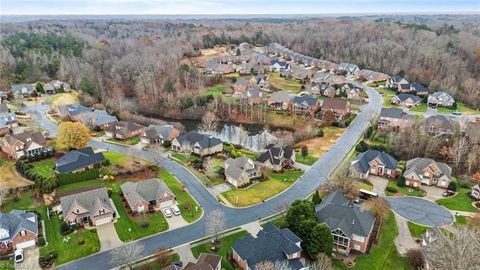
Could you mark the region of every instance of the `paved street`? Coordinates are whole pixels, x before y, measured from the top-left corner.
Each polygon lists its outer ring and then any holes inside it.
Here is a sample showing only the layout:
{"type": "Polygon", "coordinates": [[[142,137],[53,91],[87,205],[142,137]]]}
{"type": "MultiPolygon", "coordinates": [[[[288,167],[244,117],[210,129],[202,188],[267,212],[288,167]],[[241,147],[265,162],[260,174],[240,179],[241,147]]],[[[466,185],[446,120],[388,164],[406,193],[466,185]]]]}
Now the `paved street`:
{"type": "Polygon", "coordinates": [[[453,215],[444,207],[439,205],[434,202],[424,199],[415,197],[406,196],[402,197],[387,197],[385,198],[390,204],[391,209],[396,213],[406,219],[415,223],[426,226],[442,226],[450,224],[454,222],[453,215]]]}
{"type": "Polygon", "coordinates": [[[56,137],[57,135],[57,125],[48,119],[46,113],[50,110],[51,106],[49,105],[30,105],[32,106],[27,106],[21,109],[21,111],[31,115],[33,120],[37,121],[42,128],[48,133],[48,137],[56,137]]]}

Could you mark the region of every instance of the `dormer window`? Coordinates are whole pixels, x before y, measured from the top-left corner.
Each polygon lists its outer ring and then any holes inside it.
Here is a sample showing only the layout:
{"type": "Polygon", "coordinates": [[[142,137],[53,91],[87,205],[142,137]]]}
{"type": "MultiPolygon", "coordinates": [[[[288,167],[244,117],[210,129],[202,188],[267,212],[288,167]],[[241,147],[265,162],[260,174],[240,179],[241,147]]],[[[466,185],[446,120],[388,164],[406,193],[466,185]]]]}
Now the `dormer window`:
{"type": "Polygon", "coordinates": [[[79,214],[80,210],[79,212],[79,209],[76,209],[76,213],[79,214]]]}
{"type": "Polygon", "coordinates": [[[26,231],[22,229],[20,232],[20,236],[25,236],[26,235],[26,231]]]}

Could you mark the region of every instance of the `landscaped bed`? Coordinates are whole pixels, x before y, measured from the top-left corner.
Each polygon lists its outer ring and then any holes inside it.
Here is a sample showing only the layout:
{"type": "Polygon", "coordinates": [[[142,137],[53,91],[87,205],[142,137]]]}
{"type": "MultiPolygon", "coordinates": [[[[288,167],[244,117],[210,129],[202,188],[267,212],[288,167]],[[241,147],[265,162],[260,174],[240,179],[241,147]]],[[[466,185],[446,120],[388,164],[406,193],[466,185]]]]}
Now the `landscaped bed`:
{"type": "Polygon", "coordinates": [[[253,205],[259,203],[276,195],[283,191],[292,185],[303,173],[302,171],[287,171],[284,173],[280,173],[268,172],[265,176],[269,179],[266,181],[260,181],[248,187],[241,189],[234,189],[227,191],[221,194],[233,205],[243,207],[253,205]]]}
{"type": "Polygon", "coordinates": [[[469,212],[473,212],[475,213],[479,211],[473,206],[472,205],[473,201],[474,200],[469,197],[468,193],[470,193],[472,189],[464,188],[460,188],[457,190],[457,194],[451,197],[445,198],[440,199],[436,201],[439,205],[442,205],[451,210],[465,211],[469,212]]]}
{"type": "Polygon", "coordinates": [[[125,145],[129,145],[129,146],[138,144],[140,142],[140,138],[137,136],[123,140],[116,139],[112,138],[107,139],[106,142],[112,143],[114,144],[125,145]]]}

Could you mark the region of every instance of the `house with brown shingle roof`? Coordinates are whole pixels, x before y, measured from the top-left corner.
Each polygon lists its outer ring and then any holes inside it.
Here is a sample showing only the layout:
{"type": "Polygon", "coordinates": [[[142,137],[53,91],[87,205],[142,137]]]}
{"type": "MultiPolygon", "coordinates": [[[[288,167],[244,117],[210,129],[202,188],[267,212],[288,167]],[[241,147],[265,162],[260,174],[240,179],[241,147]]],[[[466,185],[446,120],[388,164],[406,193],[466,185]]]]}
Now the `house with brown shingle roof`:
{"type": "Polygon", "coordinates": [[[24,156],[26,157],[42,155],[52,151],[52,148],[47,145],[45,137],[41,133],[37,132],[25,132],[20,134],[8,134],[1,138],[0,142],[0,146],[3,152],[13,159],[18,159],[24,156]]]}
{"type": "Polygon", "coordinates": [[[323,115],[327,111],[332,111],[338,120],[342,119],[350,113],[350,103],[348,100],[342,99],[337,99],[325,98],[321,107],[321,111],[323,115]]]}
{"type": "Polygon", "coordinates": [[[106,135],[111,138],[123,140],[138,136],[143,132],[145,127],[143,126],[130,121],[122,121],[114,123],[108,126],[108,127],[105,131],[105,135],[106,135]]]}

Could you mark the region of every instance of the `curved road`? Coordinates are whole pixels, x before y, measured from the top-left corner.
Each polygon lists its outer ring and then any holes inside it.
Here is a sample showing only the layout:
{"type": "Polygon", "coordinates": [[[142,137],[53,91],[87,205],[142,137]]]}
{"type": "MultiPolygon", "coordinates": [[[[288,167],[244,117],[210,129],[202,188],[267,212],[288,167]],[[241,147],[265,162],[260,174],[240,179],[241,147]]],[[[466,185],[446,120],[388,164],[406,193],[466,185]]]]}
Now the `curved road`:
{"type": "MultiPolygon", "coordinates": [[[[376,114],[380,112],[382,105],[382,98],[374,89],[363,86],[369,96],[369,103],[363,106],[361,111],[344,133],[330,149],[295,183],[287,190],[281,194],[260,204],[245,208],[231,208],[219,203],[191,173],[176,162],[160,157],[154,153],[138,149],[134,154],[145,159],[157,162],[168,170],[187,185],[189,191],[199,203],[203,209],[207,213],[216,208],[220,208],[224,211],[228,228],[234,228],[278,213],[278,207],[285,203],[289,203],[296,199],[302,199],[306,197],[325,181],[328,176],[343,159],[363,133],[365,129],[376,114]]],[[[136,241],[144,246],[143,256],[151,255],[160,248],[173,247],[188,243],[206,236],[204,227],[205,217],[198,221],[184,227],[150,236],[136,241]]],[[[111,251],[103,251],[58,267],[58,269],[108,269],[118,266],[110,264],[111,251]]],[[[107,148],[112,151],[123,152],[127,151],[127,147],[99,142],[91,140],[90,145],[99,148],[107,148]]],[[[37,114],[39,121],[49,121],[45,115],[37,114]]]]}

